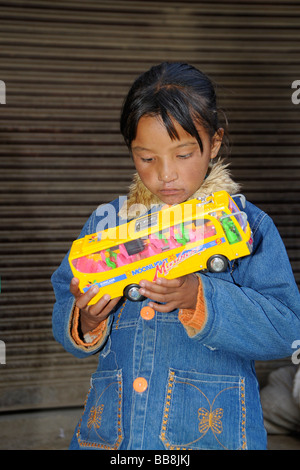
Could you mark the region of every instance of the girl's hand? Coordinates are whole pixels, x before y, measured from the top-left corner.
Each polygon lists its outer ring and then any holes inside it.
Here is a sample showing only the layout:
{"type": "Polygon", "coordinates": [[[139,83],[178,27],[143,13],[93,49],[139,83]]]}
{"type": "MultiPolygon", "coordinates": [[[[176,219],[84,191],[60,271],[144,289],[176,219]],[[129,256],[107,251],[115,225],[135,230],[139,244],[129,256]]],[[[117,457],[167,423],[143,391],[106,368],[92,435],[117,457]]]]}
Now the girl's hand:
{"type": "Polygon", "coordinates": [[[74,277],[70,284],[70,292],[75,296],[76,305],[80,310],[80,325],[81,331],[83,335],[90,331],[94,329],[104,320],[108,317],[110,313],[113,308],[119,301],[121,297],[110,300],[110,296],[106,294],[96,303],[92,305],[87,305],[90,301],[99,291],[99,287],[95,286],[91,287],[87,292],[83,294],[79,289],[79,280],[74,277]]]}
{"type": "Polygon", "coordinates": [[[149,306],[160,312],[169,312],[175,309],[196,309],[199,282],[196,274],[189,274],[175,279],[159,278],[154,282],[143,280],[139,283],[141,287],[140,292],[143,295],[156,302],[149,302],[149,306]],[[155,303],[157,302],[163,302],[163,305],[155,303]]]}

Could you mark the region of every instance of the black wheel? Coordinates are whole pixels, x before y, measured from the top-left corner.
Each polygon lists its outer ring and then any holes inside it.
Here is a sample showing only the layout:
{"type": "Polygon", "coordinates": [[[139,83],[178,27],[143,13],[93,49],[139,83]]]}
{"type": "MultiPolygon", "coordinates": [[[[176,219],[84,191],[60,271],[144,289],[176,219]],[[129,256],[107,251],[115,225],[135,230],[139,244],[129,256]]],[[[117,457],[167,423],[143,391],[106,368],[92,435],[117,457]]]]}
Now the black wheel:
{"type": "Polygon", "coordinates": [[[209,259],[207,263],[207,268],[210,272],[215,273],[225,272],[228,266],[228,260],[225,256],[221,255],[214,255],[209,258],[209,259]]]}
{"type": "Polygon", "coordinates": [[[143,301],[146,297],[142,296],[139,291],[140,287],[138,284],[131,284],[127,286],[126,286],[123,293],[124,293],[124,296],[129,300],[135,302],[143,301]]]}

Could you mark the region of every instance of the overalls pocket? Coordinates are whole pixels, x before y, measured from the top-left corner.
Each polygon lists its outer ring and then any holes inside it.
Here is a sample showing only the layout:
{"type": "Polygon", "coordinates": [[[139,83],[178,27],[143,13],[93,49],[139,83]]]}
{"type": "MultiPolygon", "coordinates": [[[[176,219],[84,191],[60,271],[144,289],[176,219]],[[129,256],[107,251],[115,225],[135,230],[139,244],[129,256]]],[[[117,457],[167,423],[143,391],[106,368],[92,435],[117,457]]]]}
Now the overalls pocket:
{"type": "Polygon", "coordinates": [[[91,381],[91,387],[85,405],[83,414],[78,426],[77,437],[79,445],[83,448],[106,449],[118,449],[123,439],[122,418],[122,370],[114,371],[103,371],[93,374],[91,381]]]}
{"type": "Polygon", "coordinates": [[[166,449],[247,449],[246,439],[245,378],[237,376],[204,374],[190,371],[181,371],[170,368],[168,379],[160,437],[166,449]]]}

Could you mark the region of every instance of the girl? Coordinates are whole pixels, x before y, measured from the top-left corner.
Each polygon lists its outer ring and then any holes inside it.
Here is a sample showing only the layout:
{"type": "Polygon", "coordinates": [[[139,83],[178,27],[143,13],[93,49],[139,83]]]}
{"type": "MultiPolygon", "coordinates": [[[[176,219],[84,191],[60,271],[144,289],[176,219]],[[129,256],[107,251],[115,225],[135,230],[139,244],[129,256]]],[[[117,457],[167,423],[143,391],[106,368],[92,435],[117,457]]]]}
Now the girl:
{"type": "MultiPolygon", "coordinates": [[[[67,350],[79,358],[99,352],[99,367],[93,376],[84,411],[73,436],[70,449],[266,449],[266,437],[253,361],[286,357],[292,354],[292,342],[300,337],[299,294],[284,246],[271,219],[248,201],[245,210],[252,230],[254,242],[252,255],[231,263],[225,273],[198,272],[172,280],[160,278],[156,282],[142,281],[140,290],[144,297],[143,302],[133,302],[120,298],[111,300],[106,294],[92,306],[87,305],[99,290],[93,287],[83,295],[78,288],[78,280],[73,277],[66,257],[52,277],[56,298],[53,314],[54,336],[67,350]]],[[[142,74],[132,85],[124,104],[121,117],[121,131],[131,154],[137,171],[126,202],[119,210],[119,200],[113,201],[110,206],[118,210],[117,225],[135,215],[136,204],[140,204],[149,209],[154,204],[175,204],[223,189],[234,195],[238,189],[221,160],[214,162],[225,139],[224,129],[219,125],[214,86],[205,75],[190,65],[178,63],[163,63],[142,74]]],[[[92,213],[79,237],[96,231],[109,207],[92,213]]]]}

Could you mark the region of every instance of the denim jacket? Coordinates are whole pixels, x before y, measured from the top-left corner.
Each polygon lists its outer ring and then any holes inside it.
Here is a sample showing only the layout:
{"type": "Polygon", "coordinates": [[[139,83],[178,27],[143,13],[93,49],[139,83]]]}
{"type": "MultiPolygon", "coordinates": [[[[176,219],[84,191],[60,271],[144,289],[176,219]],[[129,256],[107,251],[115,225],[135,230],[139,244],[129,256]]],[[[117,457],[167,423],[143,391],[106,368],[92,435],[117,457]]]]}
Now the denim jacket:
{"type": "MultiPolygon", "coordinates": [[[[231,263],[225,273],[198,272],[203,288],[207,319],[202,329],[191,336],[180,321],[177,310],[167,313],[155,312],[154,318],[146,319],[140,312],[149,302],[148,298],[142,302],[120,301],[108,318],[106,329],[100,341],[92,347],[77,344],[70,333],[74,300],[69,290],[72,274],[66,257],[52,277],[56,298],[53,314],[53,329],[55,337],[67,351],[80,358],[98,353],[99,365],[91,380],[91,387],[86,400],[83,414],[76,428],[71,444],[71,449],[252,449],[266,449],[266,439],[254,361],[282,358],[292,355],[292,342],[300,338],[300,310],[299,293],[282,240],[270,217],[248,201],[245,209],[253,234],[254,245],[252,254],[231,263]]],[[[95,211],[84,226],[80,236],[97,231],[102,216],[95,211]]],[[[116,209],[120,201],[116,200],[112,204],[116,209]]]]}
{"type": "MultiPolygon", "coordinates": [[[[200,272],[201,300],[205,313],[204,324],[195,331],[182,321],[181,312],[177,310],[167,313],[154,312],[149,316],[142,314],[150,301],[134,302],[121,300],[105,322],[101,323],[101,335],[89,344],[74,340],[74,299],[69,289],[72,273],[66,256],[52,278],[56,299],[53,312],[53,330],[55,338],[72,354],[80,358],[98,353],[99,365],[93,376],[82,416],[76,428],[71,444],[71,449],[132,449],[136,450],[209,449],[266,449],[266,439],[254,361],[284,358],[293,355],[293,342],[300,339],[300,297],[287,254],[277,229],[269,216],[247,201],[245,210],[253,235],[253,254],[230,263],[227,271],[220,273],[200,272]]],[[[113,226],[123,222],[124,200],[119,199],[100,207],[90,216],[79,237],[104,229],[103,223],[113,226]]],[[[207,177],[193,197],[203,196],[222,189],[234,194],[238,187],[220,160],[211,166],[207,177]]],[[[130,190],[126,211],[142,200],[147,211],[152,198],[136,175],[130,190]]]]}

